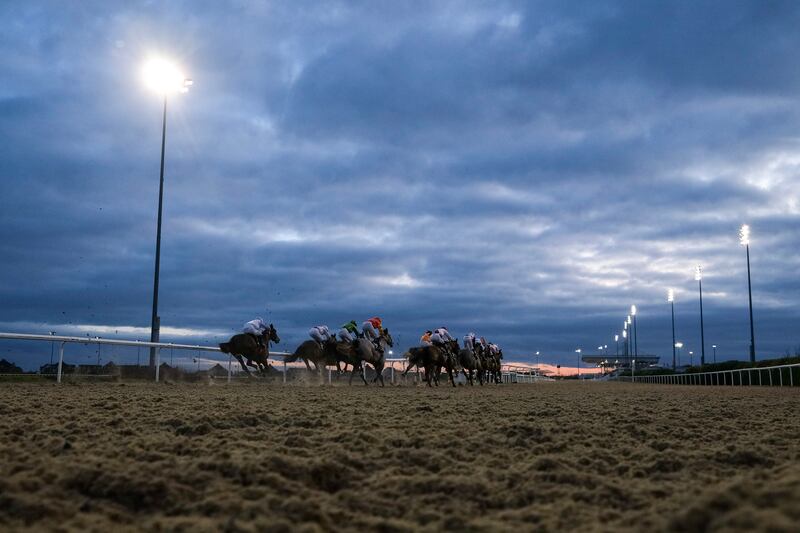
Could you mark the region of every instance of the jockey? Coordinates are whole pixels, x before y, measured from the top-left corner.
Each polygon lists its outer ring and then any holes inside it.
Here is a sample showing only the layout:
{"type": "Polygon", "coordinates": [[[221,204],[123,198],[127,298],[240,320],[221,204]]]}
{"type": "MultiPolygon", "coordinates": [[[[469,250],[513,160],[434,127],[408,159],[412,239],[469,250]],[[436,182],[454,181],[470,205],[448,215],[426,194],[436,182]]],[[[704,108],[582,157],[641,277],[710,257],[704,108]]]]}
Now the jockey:
{"type": "Polygon", "coordinates": [[[365,338],[371,341],[378,351],[382,351],[378,339],[382,331],[382,319],[376,316],[366,320],[362,325],[362,333],[365,338]]]}
{"type": "Polygon", "coordinates": [[[468,349],[470,352],[474,351],[474,345],[476,340],[476,336],[474,332],[471,332],[466,335],[465,335],[463,339],[464,343],[464,347],[468,349]]]}
{"type": "Polygon", "coordinates": [[[454,339],[445,327],[441,327],[436,329],[431,336],[431,341],[435,344],[439,344],[443,345],[454,340],[454,339]]]}
{"type": "Polygon", "coordinates": [[[244,333],[252,336],[256,341],[258,346],[263,346],[262,339],[264,332],[268,330],[269,326],[265,324],[262,318],[259,317],[244,324],[242,331],[244,333]]]}
{"type": "Polygon", "coordinates": [[[432,344],[431,338],[432,334],[432,331],[428,330],[420,337],[420,342],[422,346],[431,346],[432,344]]]}
{"type": "Polygon", "coordinates": [[[456,355],[450,349],[449,343],[453,341],[454,339],[445,327],[440,327],[435,330],[431,336],[431,342],[444,350],[445,355],[450,361],[450,365],[455,365],[456,355]]]}
{"type": "Polygon", "coordinates": [[[493,343],[489,343],[488,347],[491,354],[493,356],[497,357],[501,351],[499,346],[497,344],[493,343]]]}
{"type": "Polygon", "coordinates": [[[329,341],[333,339],[328,327],[324,325],[313,326],[309,331],[309,336],[319,344],[321,348],[324,348],[324,344],[329,341]]]}
{"type": "Polygon", "coordinates": [[[362,332],[365,338],[374,341],[379,337],[382,327],[382,320],[378,317],[373,317],[363,322],[362,327],[362,332]]]}
{"type": "Polygon", "coordinates": [[[353,319],[342,326],[338,333],[339,340],[346,342],[351,343],[355,340],[353,339],[358,336],[358,330],[356,322],[353,319]]]}

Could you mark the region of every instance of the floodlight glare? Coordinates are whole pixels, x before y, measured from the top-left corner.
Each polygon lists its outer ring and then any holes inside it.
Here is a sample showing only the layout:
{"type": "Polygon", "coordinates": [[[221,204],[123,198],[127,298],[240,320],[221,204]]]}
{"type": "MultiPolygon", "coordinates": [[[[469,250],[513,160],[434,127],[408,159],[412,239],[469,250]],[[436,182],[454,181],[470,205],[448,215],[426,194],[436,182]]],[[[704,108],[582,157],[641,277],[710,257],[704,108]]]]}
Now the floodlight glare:
{"type": "Polygon", "coordinates": [[[632,322],[631,315],[628,315],[627,318],[627,324],[629,324],[629,326],[632,322]]]}
{"type": "Polygon", "coordinates": [[[180,92],[188,92],[188,87],[194,84],[192,80],[185,78],[181,71],[172,63],[162,58],[152,58],[145,63],[142,71],[143,79],[147,87],[160,94],[180,92]]]}
{"type": "Polygon", "coordinates": [[[746,246],[750,244],[750,230],[749,225],[745,224],[741,227],[739,234],[740,238],[740,245],[746,246]]]}
{"type": "Polygon", "coordinates": [[[637,311],[636,305],[631,305],[631,316],[635,316],[637,311]]]}
{"type": "Polygon", "coordinates": [[[668,301],[669,303],[674,302],[674,290],[670,288],[669,290],[668,288],[668,301]]]}
{"type": "Polygon", "coordinates": [[[695,280],[697,281],[701,281],[702,279],[702,267],[701,265],[697,265],[695,269],[695,280]]]}
{"type": "Polygon", "coordinates": [[[615,335],[614,338],[615,338],[615,342],[618,342],[619,336],[620,335],[615,335]]]}
{"type": "Polygon", "coordinates": [[[677,348],[681,348],[683,347],[683,343],[681,342],[677,342],[676,344],[675,342],[675,347],[677,348]]]}
{"type": "Polygon", "coordinates": [[[623,330],[622,334],[623,338],[627,338],[627,330],[623,330]]]}

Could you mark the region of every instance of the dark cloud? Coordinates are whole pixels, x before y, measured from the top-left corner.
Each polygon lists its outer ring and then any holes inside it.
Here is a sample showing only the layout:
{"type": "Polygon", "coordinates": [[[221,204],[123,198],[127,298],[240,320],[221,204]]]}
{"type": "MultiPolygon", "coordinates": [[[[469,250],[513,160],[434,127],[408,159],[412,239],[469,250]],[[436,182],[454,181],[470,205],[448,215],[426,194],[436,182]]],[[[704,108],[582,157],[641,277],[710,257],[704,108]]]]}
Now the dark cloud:
{"type": "Polygon", "coordinates": [[[308,326],[382,314],[404,347],[414,343],[423,329],[444,324],[460,335],[474,329],[506,346],[506,352],[522,359],[539,349],[553,362],[572,362],[575,348],[610,344],[631,302],[640,306],[641,349],[671,357],[665,288],[677,288],[680,338],[689,345],[699,345],[693,265],[705,266],[707,345],[725,338],[725,357],[746,357],[748,340],[744,257],[735,235],[742,221],[754,228],[753,267],[758,343],[762,355],[776,355],[797,343],[798,255],[798,71],[795,66],[799,9],[793,2],[596,3],[528,2],[347,3],[139,2],[4,4],[0,9],[6,30],[0,37],[0,198],[0,298],[0,329],[37,330],[85,325],[147,328],[150,314],[160,131],[160,102],[140,86],[137,69],[151,52],[169,52],[197,82],[189,94],[169,101],[161,301],[162,324],[196,330],[196,341],[227,334],[255,314],[276,322],[289,348],[303,340],[308,326]]]}

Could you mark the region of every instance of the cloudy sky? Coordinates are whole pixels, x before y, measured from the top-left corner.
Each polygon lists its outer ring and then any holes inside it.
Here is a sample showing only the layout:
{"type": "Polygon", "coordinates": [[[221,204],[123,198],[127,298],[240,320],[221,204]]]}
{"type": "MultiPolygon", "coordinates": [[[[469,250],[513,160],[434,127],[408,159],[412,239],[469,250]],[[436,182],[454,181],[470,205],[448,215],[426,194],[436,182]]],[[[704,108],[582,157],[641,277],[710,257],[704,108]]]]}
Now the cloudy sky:
{"type": "Polygon", "coordinates": [[[611,344],[631,303],[639,305],[639,350],[672,357],[667,287],[675,287],[678,339],[699,353],[699,320],[694,265],[703,264],[707,352],[718,343],[721,358],[746,358],[749,340],[745,254],[736,237],[740,224],[750,223],[758,357],[778,355],[799,345],[800,185],[800,4],[774,1],[666,2],[248,2],[3,2],[0,7],[0,331],[75,333],[146,339],[150,322],[162,102],[141,83],[141,64],[153,54],[171,57],[195,83],[191,91],[169,101],[160,311],[165,338],[206,343],[227,335],[257,315],[275,323],[288,349],[305,339],[307,327],[381,315],[402,348],[414,343],[423,329],[445,325],[460,336],[471,329],[499,343],[514,360],[540,350],[551,363],[573,361],[575,348],[611,344]]]}

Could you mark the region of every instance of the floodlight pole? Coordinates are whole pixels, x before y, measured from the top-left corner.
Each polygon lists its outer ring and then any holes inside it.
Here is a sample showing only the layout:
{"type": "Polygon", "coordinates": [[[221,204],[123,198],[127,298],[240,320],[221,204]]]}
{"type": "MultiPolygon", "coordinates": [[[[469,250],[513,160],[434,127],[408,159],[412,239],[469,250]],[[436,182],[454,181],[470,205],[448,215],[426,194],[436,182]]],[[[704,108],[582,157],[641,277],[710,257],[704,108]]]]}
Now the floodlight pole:
{"type": "MultiPolygon", "coordinates": [[[[160,167],[159,197],[158,206],[157,229],[153,298],[151,324],[151,333],[150,342],[157,343],[160,337],[160,320],[158,316],[159,279],[160,265],[161,232],[162,226],[163,195],[164,181],[165,145],[167,107],[167,94],[164,95],[162,126],[161,160],[160,167]]],[[[156,347],[150,347],[150,368],[155,367],[156,363],[156,347]]]]}
{"type": "Polygon", "coordinates": [[[671,303],[672,327],[672,349],[673,353],[672,368],[674,372],[676,369],[676,353],[675,326],[674,303],[674,299],[671,303]]]}
{"type": "Polygon", "coordinates": [[[750,360],[751,364],[755,365],[756,358],[755,355],[754,327],[753,318],[752,292],[751,285],[750,262],[749,243],[746,246],[748,281],[749,308],[750,328],[751,339],[750,344],[750,360]]]}
{"type": "Polygon", "coordinates": [[[705,364],[705,355],[704,332],[703,307],[702,290],[702,279],[698,279],[699,287],[700,314],[701,340],[701,356],[700,365],[702,368],[705,364]]]}

